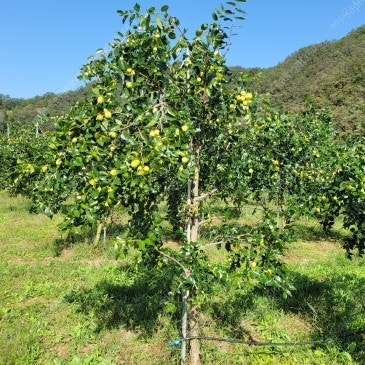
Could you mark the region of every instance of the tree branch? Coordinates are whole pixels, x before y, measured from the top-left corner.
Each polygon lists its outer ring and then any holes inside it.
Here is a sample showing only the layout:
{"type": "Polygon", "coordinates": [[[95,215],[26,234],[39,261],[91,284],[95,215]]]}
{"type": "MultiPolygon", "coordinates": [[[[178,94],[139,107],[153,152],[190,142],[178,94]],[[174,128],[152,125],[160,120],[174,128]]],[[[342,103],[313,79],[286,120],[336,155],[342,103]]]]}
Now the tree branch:
{"type": "Polygon", "coordinates": [[[214,216],[210,218],[199,222],[198,224],[199,226],[203,225],[207,223],[209,223],[213,220],[223,220],[223,218],[219,216],[214,216]]]}
{"type": "Polygon", "coordinates": [[[229,241],[227,240],[223,240],[221,241],[213,242],[200,246],[199,245],[199,249],[205,249],[210,246],[215,246],[223,244],[229,241]]]}
{"type": "Polygon", "coordinates": [[[159,253],[160,254],[176,264],[181,267],[184,273],[186,279],[187,278],[189,277],[191,273],[189,269],[188,269],[178,261],[178,260],[171,256],[159,250],[157,250],[159,253]]]}
{"type": "Polygon", "coordinates": [[[226,239],[220,240],[222,241],[213,242],[203,245],[199,246],[199,250],[200,248],[202,250],[207,248],[207,247],[220,245],[223,244],[230,242],[237,241],[237,238],[241,238],[245,237],[252,236],[251,232],[253,231],[251,229],[251,231],[247,233],[243,235],[241,235],[237,237],[229,237],[226,239]]]}
{"type": "Polygon", "coordinates": [[[193,200],[198,201],[202,200],[210,196],[211,195],[212,195],[219,189],[214,189],[208,192],[203,194],[196,197],[195,198],[195,199],[193,200]]]}

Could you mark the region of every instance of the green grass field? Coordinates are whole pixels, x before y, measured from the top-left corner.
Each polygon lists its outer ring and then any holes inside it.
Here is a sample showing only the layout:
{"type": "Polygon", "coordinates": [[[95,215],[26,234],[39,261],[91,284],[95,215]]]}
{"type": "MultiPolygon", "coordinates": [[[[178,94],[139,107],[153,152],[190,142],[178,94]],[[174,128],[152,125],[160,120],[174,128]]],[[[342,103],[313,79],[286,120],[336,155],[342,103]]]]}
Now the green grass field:
{"type": "MultiPolygon", "coordinates": [[[[166,313],[165,305],[168,295],[169,276],[157,271],[141,272],[138,276],[132,275],[127,261],[115,261],[112,243],[108,241],[96,249],[92,244],[92,238],[80,237],[71,242],[62,241],[57,236],[58,217],[51,221],[45,216],[28,213],[28,200],[18,197],[10,197],[3,190],[0,194],[0,247],[1,251],[0,274],[0,364],[160,364],[179,364],[179,349],[170,346],[170,342],[179,337],[179,315],[166,313]]],[[[297,290],[287,300],[273,291],[258,290],[251,296],[219,288],[211,298],[210,305],[200,314],[201,335],[252,341],[285,342],[305,342],[326,338],[329,342],[299,346],[275,347],[255,347],[227,342],[201,341],[203,364],[309,364],[365,364],[365,261],[356,257],[349,262],[338,241],[343,233],[338,227],[330,238],[323,234],[318,224],[304,219],[295,225],[300,240],[289,245],[286,259],[292,281],[297,290]]]]}

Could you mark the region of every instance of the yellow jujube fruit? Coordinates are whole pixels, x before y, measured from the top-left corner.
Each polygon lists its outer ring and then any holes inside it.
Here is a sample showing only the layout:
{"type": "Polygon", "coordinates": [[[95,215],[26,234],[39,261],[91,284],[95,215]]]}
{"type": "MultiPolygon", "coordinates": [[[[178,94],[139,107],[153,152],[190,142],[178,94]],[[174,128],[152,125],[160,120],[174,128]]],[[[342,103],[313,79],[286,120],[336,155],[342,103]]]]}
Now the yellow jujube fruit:
{"type": "Polygon", "coordinates": [[[140,165],[139,165],[137,169],[137,175],[144,175],[146,171],[145,171],[144,167],[146,166],[140,165]]]}
{"type": "Polygon", "coordinates": [[[132,168],[137,168],[140,164],[141,163],[139,159],[136,159],[132,160],[130,164],[132,168]]]}
{"type": "Polygon", "coordinates": [[[134,70],[130,67],[129,66],[126,70],[126,74],[129,75],[134,75],[135,74],[134,70]]]}
{"type": "Polygon", "coordinates": [[[89,181],[90,185],[94,186],[97,182],[99,180],[97,178],[93,178],[89,181]]]}
{"type": "Polygon", "coordinates": [[[149,137],[154,137],[159,136],[160,132],[158,129],[153,129],[155,130],[151,130],[149,135],[151,136],[149,137]]]}
{"type": "Polygon", "coordinates": [[[107,109],[104,109],[104,115],[106,119],[110,119],[112,117],[112,113],[107,109]]]}

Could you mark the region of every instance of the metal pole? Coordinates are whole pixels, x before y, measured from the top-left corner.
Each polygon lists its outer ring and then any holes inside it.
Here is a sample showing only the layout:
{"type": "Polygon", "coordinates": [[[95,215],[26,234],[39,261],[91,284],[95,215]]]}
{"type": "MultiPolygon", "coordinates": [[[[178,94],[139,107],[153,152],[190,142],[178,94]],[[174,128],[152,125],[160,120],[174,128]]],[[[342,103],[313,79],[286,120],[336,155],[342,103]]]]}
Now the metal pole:
{"type": "Polygon", "coordinates": [[[107,228],[105,223],[104,222],[103,233],[103,241],[104,245],[106,242],[106,236],[107,228]]]}
{"type": "Polygon", "coordinates": [[[182,303],[182,333],[181,354],[181,365],[184,365],[186,360],[187,340],[186,342],[187,333],[188,313],[188,301],[189,291],[186,290],[184,293],[182,303]]]}
{"type": "MultiPolygon", "coordinates": [[[[189,291],[185,290],[183,294],[182,303],[182,332],[181,355],[181,365],[184,365],[186,360],[187,341],[186,341],[188,321],[188,301],[189,291]]],[[[191,208],[191,199],[192,181],[190,178],[188,181],[187,202],[188,210],[188,214],[186,222],[186,236],[188,245],[191,241],[191,218],[190,214],[191,208]]],[[[184,273],[184,277],[186,280],[186,273],[184,273]]]]}

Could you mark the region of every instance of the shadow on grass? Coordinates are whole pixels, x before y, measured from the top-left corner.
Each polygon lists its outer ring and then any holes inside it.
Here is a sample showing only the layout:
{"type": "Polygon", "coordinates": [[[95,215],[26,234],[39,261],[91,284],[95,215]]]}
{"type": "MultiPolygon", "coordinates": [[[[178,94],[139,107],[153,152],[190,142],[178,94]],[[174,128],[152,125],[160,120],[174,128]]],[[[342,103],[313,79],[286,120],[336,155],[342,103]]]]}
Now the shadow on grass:
{"type": "Polygon", "coordinates": [[[359,317],[365,313],[365,301],[362,299],[365,292],[365,279],[356,277],[352,275],[344,274],[338,276],[332,275],[322,280],[314,279],[298,273],[294,272],[291,274],[293,283],[296,289],[292,296],[281,300],[281,304],[286,311],[290,311],[294,313],[303,313],[310,317],[317,327],[329,333],[339,335],[351,329],[359,317]]]}
{"type": "Polygon", "coordinates": [[[118,268],[120,275],[119,279],[102,280],[93,287],[89,288],[82,288],[67,294],[64,298],[65,302],[76,304],[78,311],[86,315],[91,315],[96,319],[98,332],[104,329],[110,329],[122,326],[130,330],[138,331],[143,336],[150,336],[159,325],[159,316],[164,310],[174,275],[173,270],[146,269],[137,273],[133,273],[124,268],[118,268]]]}
{"type": "Polygon", "coordinates": [[[341,242],[346,237],[345,233],[335,229],[330,229],[332,230],[325,231],[320,224],[312,225],[301,224],[300,221],[293,225],[294,231],[296,237],[300,237],[301,240],[306,241],[334,240],[341,242]]]}
{"type": "MultiPolygon", "coordinates": [[[[233,338],[238,335],[233,331],[239,329],[238,338],[254,339],[255,330],[254,326],[244,325],[246,313],[254,313],[258,298],[267,298],[270,302],[270,308],[275,308],[280,312],[297,314],[304,318],[312,330],[310,334],[310,341],[314,341],[326,339],[333,339],[330,346],[334,344],[337,348],[351,353],[352,358],[360,364],[365,364],[365,303],[364,299],[365,287],[365,279],[348,274],[333,274],[321,280],[312,278],[294,271],[290,275],[292,284],[296,289],[290,297],[284,298],[278,290],[270,288],[257,289],[250,293],[227,293],[224,300],[218,299],[217,303],[212,304],[212,316],[225,327],[231,328],[233,338]]],[[[315,344],[314,347],[321,347],[323,344],[315,344]]],[[[264,313],[264,309],[261,305],[260,311],[264,313]]]]}
{"type": "MultiPolygon", "coordinates": [[[[89,244],[93,244],[97,230],[97,226],[93,227],[88,227],[84,228],[79,231],[75,230],[73,231],[69,231],[64,237],[60,237],[56,239],[53,243],[53,252],[56,257],[61,255],[63,250],[74,246],[78,244],[84,243],[89,244]]],[[[110,222],[107,226],[105,233],[106,233],[106,239],[110,239],[111,237],[115,237],[125,231],[127,224],[125,224],[114,222],[110,222]]],[[[102,242],[104,233],[102,230],[100,240],[102,242]]]]}
{"type": "Polygon", "coordinates": [[[276,297],[276,305],[284,311],[303,315],[313,327],[312,340],[327,338],[332,338],[344,351],[349,348],[350,344],[356,343],[355,351],[353,355],[359,361],[365,361],[365,303],[364,299],[365,287],[365,279],[348,274],[334,275],[330,275],[322,280],[314,279],[296,272],[291,272],[292,282],[296,290],[291,297],[285,298],[276,297]]]}

